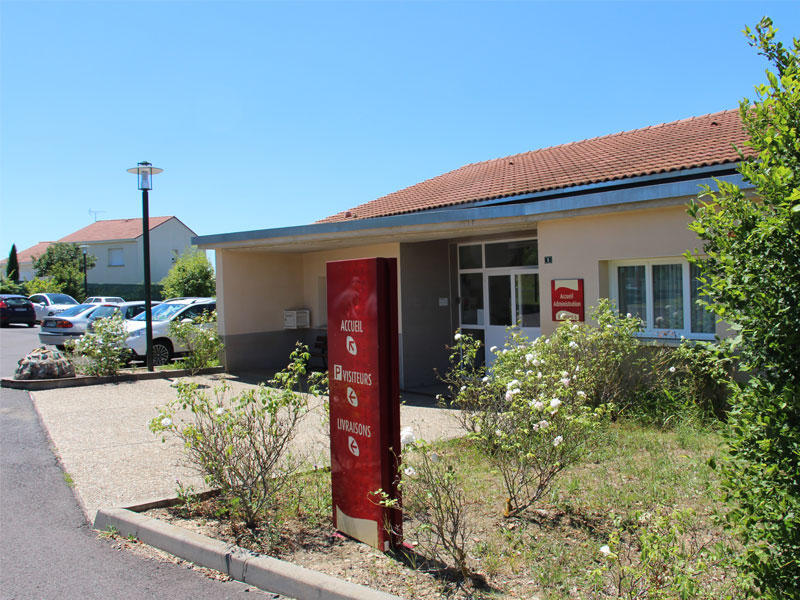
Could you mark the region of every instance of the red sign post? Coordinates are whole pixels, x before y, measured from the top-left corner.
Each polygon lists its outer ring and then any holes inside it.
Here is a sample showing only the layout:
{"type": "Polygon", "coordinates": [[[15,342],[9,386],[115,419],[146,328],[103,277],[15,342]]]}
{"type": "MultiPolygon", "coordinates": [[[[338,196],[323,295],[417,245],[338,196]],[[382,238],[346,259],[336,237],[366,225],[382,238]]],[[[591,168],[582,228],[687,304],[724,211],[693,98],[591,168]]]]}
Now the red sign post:
{"type": "Polygon", "coordinates": [[[398,358],[397,259],[372,258],[327,263],[328,337],[332,498],[334,526],[340,531],[383,551],[400,543],[402,521],[400,509],[388,509],[378,504],[377,490],[384,490],[392,498],[400,499],[396,486],[397,465],[400,457],[400,426],[398,358]]]}
{"type": "Polygon", "coordinates": [[[557,280],[555,279],[551,281],[551,292],[552,314],[553,321],[563,321],[568,320],[581,321],[585,321],[584,311],[583,279],[563,279],[557,280]]]}

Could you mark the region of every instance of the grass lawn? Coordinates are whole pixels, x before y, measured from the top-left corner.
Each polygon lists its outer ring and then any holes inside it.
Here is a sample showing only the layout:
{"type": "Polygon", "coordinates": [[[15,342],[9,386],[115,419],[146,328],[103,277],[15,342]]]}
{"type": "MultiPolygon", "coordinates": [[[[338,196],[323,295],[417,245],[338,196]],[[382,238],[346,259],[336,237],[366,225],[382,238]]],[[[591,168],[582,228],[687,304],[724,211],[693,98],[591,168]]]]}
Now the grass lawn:
{"type": "MultiPolygon", "coordinates": [[[[561,473],[541,503],[519,518],[503,519],[505,496],[500,477],[465,438],[438,444],[438,452],[454,458],[464,479],[470,514],[468,544],[470,568],[485,579],[485,585],[462,584],[422,563],[383,554],[335,534],[330,523],[330,475],[323,471],[304,475],[294,480],[295,491],[286,495],[281,517],[285,522],[284,534],[270,552],[284,559],[410,598],[582,598],[657,597],[634,594],[638,590],[664,582],[673,568],[691,569],[674,550],[682,544],[685,549],[705,548],[715,541],[730,542],[713,522],[718,484],[716,474],[708,465],[708,459],[721,451],[721,440],[716,434],[680,427],[670,432],[628,424],[612,424],[605,444],[586,461],[561,473]],[[648,531],[657,543],[675,541],[644,556],[651,569],[642,571],[638,535],[648,531]],[[688,509],[681,532],[658,520],[678,509],[688,509]],[[604,555],[600,550],[616,534],[620,543],[610,543],[619,560],[604,555]]],[[[200,529],[205,533],[263,551],[267,545],[242,527],[216,517],[221,508],[210,501],[187,508],[163,509],[157,516],[200,529]]],[[[716,598],[731,584],[731,575],[713,564],[697,577],[703,597],[716,598]]],[[[404,522],[405,542],[415,544],[415,522],[404,522]]],[[[679,597],[672,592],[658,598],[679,597]]]]}

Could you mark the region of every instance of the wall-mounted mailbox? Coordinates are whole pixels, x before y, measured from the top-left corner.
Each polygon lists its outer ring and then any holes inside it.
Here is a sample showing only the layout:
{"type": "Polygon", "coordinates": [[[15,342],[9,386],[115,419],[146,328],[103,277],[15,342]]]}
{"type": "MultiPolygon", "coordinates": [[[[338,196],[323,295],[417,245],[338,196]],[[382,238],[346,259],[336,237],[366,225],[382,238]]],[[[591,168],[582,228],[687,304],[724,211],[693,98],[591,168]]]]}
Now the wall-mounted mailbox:
{"type": "Polygon", "coordinates": [[[297,329],[308,328],[310,325],[310,311],[307,309],[299,309],[295,310],[283,310],[284,318],[284,329],[297,329]]]}

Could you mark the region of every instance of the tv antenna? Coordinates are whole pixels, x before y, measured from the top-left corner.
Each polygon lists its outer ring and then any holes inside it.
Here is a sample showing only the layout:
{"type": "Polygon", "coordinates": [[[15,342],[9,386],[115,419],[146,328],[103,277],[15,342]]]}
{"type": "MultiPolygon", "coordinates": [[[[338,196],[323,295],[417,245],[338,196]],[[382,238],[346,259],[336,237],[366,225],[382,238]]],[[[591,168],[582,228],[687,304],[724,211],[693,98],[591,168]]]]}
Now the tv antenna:
{"type": "Polygon", "coordinates": [[[94,222],[97,222],[97,215],[100,213],[106,212],[108,211],[102,210],[97,210],[89,209],[88,211],[90,216],[94,216],[94,222]]]}

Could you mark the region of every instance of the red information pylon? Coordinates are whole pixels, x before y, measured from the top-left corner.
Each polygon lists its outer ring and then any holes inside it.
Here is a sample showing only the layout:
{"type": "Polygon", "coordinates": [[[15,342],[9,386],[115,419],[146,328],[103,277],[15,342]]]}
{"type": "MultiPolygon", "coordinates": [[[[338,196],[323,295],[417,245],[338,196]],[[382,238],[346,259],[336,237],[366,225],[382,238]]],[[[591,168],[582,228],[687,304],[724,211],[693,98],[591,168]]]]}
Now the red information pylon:
{"type": "Polygon", "coordinates": [[[383,551],[401,543],[402,514],[397,486],[397,469],[400,456],[400,422],[399,399],[397,285],[397,262],[393,257],[327,262],[328,342],[330,405],[332,499],[334,525],[339,531],[383,551]],[[380,505],[379,489],[396,501],[395,509],[380,505]]]}

